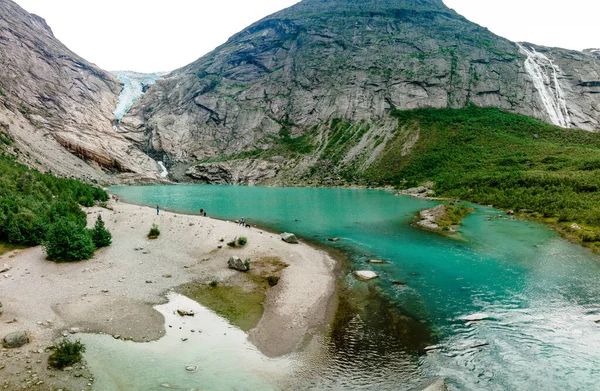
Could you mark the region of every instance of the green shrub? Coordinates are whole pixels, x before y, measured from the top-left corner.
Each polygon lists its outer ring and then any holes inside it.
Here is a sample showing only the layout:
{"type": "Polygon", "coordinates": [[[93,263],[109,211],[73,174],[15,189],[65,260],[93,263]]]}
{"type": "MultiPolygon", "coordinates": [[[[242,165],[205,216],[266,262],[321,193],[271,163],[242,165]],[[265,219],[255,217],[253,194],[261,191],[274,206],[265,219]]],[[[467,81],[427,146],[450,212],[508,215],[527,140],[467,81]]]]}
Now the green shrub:
{"type": "Polygon", "coordinates": [[[153,224],[148,234],[148,238],[151,239],[156,239],[159,237],[160,233],[160,231],[158,225],[154,224],[153,224]]]}
{"type": "Polygon", "coordinates": [[[88,205],[93,205],[95,201],[108,200],[108,194],[100,188],[91,186],[78,181],[59,178],[30,169],[16,162],[12,156],[4,155],[0,152],[0,240],[14,245],[35,246],[46,241],[49,229],[57,220],[69,220],[85,228],[86,222],[86,215],[81,209],[79,202],[88,205]]]}
{"type": "Polygon", "coordinates": [[[280,277],[278,276],[267,276],[267,281],[269,285],[270,286],[272,287],[278,284],[280,277]]]}
{"type": "Polygon", "coordinates": [[[100,248],[110,246],[112,242],[112,236],[110,232],[105,228],[105,224],[103,220],[101,215],[99,215],[95,224],[94,228],[90,230],[90,234],[93,242],[96,248],[100,248]]]}
{"type": "Polygon", "coordinates": [[[79,340],[72,342],[67,339],[63,339],[56,347],[54,352],[49,356],[48,361],[49,366],[54,368],[61,369],[81,361],[82,357],[82,353],[84,353],[86,349],[84,344],[82,344],[79,340]]]}
{"type": "Polygon", "coordinates": [[[208,284],[212,287],[217,287],[218,283],[216,280],[213,280],[208,284]]]}
{"type": "Polygon", "coordinates": [[[47,239],[44,243],[48,259],[55,261],[70,262],[90,259],[96,249],[88,230],[83,226],[72,221],[64,219],[58,221],[51,225],[48,234],[47,239]]]}
{"type": "Polygon", "coordinates": [[[233,239],[233,240],[227,243],[228,246],[233,248],[236,247],[236,238],[233,239]]]}
{"type": "Polygon", "coordinates": [[[241,246],[243,246],[247,244],[247,238],[245,237],[241,237],[237,240],[237,244],[241,246]]]}

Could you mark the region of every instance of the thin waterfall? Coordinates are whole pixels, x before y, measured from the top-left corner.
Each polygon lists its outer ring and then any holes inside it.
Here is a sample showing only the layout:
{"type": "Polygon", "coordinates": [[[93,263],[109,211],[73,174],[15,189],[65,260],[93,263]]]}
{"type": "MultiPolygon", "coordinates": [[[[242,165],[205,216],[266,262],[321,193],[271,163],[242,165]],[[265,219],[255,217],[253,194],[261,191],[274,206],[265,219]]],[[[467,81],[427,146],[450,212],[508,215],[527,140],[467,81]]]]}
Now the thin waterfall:
{"type": "Polygon", "coordinates": [[[558,78],[561,69],[550,59],[545,55],[536,51],[533,47],[527,48],[523,45],[517,43],[521,52],[527,56],[525,63],[525,70],[531,78],[545,108],[552,124],[566,128],[571,127],[571,118],[566,103],[565,95],[558,78]]]}
{"type": "Polygon", "coordinates": [[[169,173],[164,164],[162,161],[157,161],[158,165],[161,171],[160,174],[161,177],[165,178],[167,177],[169,173]]]}

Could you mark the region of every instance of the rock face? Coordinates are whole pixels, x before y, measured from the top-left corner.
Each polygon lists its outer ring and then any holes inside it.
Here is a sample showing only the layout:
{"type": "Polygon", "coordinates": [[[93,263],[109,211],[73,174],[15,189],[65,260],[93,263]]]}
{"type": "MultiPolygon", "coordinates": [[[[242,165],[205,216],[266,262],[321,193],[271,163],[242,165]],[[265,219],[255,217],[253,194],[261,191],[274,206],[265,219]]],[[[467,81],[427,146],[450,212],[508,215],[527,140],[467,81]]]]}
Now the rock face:
{"type": "Polygon", "coordinates": [[[281,235],[281,239],[287,243],[296,244],[298,243],[298,240],[294,233],[282,233],[281,235]]]}
{"type": "Polygon", "coordinates": [[[436,231],[441,231],[441,227],[435,222],[440,218],[446,215],[446,206],[443,204],[430,209],[423,210],[419,212],[421,220],[416,223],[420,227],[436,231]]]}
{"type": "Polygon", "coordinates": [[[17,348],[29,343],[29,339],[26,332],[22,331],[14,332],[9,334],[4,337],[3,342],[3,346],[7,348],[17,348]]]}
{"type": "Polygon", "coordinates": [[[197,182],[203,183],[214,184],[245,185],[253,186],[275,177],[282,165],[274,161],[270,162],[259,160],[244,159],[218,163],[204,163],[190,167],[186,172],[187,176],[197,182]]]}
{"type": "Polygon", "coordinates": [[[64,176],[74,176],[106,179],[102,171],[113,172],[153,173],[157,170],[156,163],[113,129],[113,114],[121,88],[119,82],[112,76],[73,53],[55,38],[50,28],[42,18],[28,13],[10,0],[0,0],[0,131],[9,142],[0,145],[19,157],[21,161],[42,171],[49,170],[64,176]]]}
{"type": "Polygon", "coordinates": [[[228,268],[244,272],[248,271],[250,269],[249,264],[249,263],[243,261],[238,257],[233,257],[233,256],[229,258],[228,263],[228,268]]]}
{"type": "MultiPolygon", "coordinates": [[[[230,38],[228,42],[195,62],[168,75],[149,90],[122,121],[119,131],[140,147],[156,153],[166,153],[173,162],[192,163],[220,156],[233,156],[265,149],[279,151],[283,145],[297,153],[300,135],[310,144],[304,149],[309,157],[296,162],[300,174],[325,161],[347,166],[356,161],[357,169],[368,167],[391,139],[390,134],[396,131],[397,123],[389,118],[391,109],[465,107],[468,103],[532,116],[566,127],[580,127],[590,130],[600,130],[600,63],[597,52],[578,52],[510,42],[467,20],[437,0],[305,0],[293,6],[263,19],[230,38]],[[340,139],[339,130],[353,131],[335,151],[327,147],[340,139]]],[[[420,136],[416,133],[405,135],[401,154],[408,154],[420,136]]],[[[202,180],[214,177],[204,172],[222,169],[210,166],[197,169],[202,180]]],[[[222,181],[222,174],[216,174],[216,181],[222,181]]]]}

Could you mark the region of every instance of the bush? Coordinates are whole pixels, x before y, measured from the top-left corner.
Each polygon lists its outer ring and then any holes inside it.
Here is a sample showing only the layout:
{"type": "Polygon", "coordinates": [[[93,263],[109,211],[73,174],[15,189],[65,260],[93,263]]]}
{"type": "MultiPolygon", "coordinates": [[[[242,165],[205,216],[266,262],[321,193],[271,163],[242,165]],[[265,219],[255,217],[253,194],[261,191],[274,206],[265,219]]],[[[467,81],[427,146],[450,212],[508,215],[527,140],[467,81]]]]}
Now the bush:
{"type": "Polygon", "coordinates": [[[227,243],[228,246],[233,248],[236,247],[236,238],[233,238],[235,239],[227,243]]]}
{"type": "Polygon", "coordinates": [[[51,225],[48,234],[47,240],[44,245],[49,260],[70,262],[90,259],[96,248],[88,230],[83,226],[72,221],[62,219],[51,225]]]}
{"type": "Polygon", "coordinates": [[[100,248],[110,246],[112,242],[112,236],[110,232],[106,229],[102,216],[99,215],[94,227],[90,232],[91,237],[94,244],[96,248],[100,248]]]}
{"type": "Polygon", "coordinates": [[[160,231],[158,225],[154,224],[153,223],[152,227],[149,232],[148,237],[150,239],[156,239],[159,237],[160,233],[160,231]]]}
{"type": "Polygon", "coordinates": [[[245,237],[240,237],[237,242],[238,245],[243,246],[247,244],[247,238],[245,237]]]}
{"type": "Polygon", "coordinates": [[[55,351],[49,356],[48,361],[49,366],[54,368],[61,369],[77,362],[81,361],[82,357],[82,353],[84,353],[86,349],[84,344],[82,344],[79,340],[72,342],[67,339],[63,339],[56,347],[55,351]]]}
{"type": "Polygon", "coordinates": [[[213,280],[208,284],[212,287],[217,287],[218,283],[216,280],[213,280]]]}

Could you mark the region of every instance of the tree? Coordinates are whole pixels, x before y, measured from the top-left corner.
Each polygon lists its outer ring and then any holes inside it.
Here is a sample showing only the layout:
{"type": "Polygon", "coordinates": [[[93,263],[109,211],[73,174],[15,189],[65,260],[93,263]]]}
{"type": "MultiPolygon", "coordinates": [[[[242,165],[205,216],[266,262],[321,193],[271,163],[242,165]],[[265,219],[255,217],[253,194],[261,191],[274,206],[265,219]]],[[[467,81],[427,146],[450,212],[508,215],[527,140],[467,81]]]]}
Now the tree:
{"type": "Polygon", "coordinates": [[[100,248],[110,246],[112,242],[112,236],[110,232],[106,229],[102,216],[99,215],[97,220],[93,229],[90,230],[90,234],[93,242],[96,248],[100,248]]]}
{"type": "Polygon", "coordinates": [[[51,225],[48,233],[47,240],[44,245],[49,260],[69,262],[84,260],[91,258],[96,248],[88,231],[85,227],[78,224],[72,221],[61,219],[51,225]]]}

